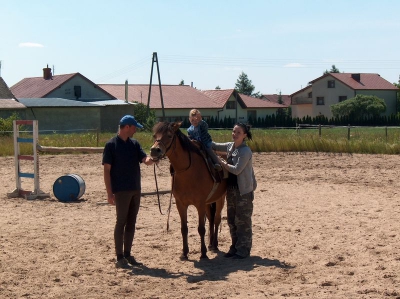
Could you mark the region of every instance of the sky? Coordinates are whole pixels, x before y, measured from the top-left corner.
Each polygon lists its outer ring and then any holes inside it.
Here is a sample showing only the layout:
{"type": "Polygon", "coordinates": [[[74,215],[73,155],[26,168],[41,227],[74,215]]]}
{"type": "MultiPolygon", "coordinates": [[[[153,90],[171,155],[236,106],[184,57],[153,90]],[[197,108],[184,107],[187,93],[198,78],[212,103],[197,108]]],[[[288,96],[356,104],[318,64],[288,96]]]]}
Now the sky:
{"type": "Polygon", "coordinates": [[[214,89],[218,86],[222,89],[232,89],[243,71],[255,87],[254,92],[265,94],[291,94],[307,86],[309,82],[319,77],[334,65],[343,73],[375,73],[392,83],[399,81],[400,69],[400,0],[338,0],[334,1],[314,0],[231,0],[227,1],[157,0],[108,0],[0,0],[0,47],[1,75],[9,87],[28,77],[41,77],[47,65],[54,70],[53,75],[80,73],[96,84],[124,84],[126,79],[131,84],[149,84],[152,64],[153,68],[152,84],[158,84],[157,64],[153,62],[153,53],[157,53],[161,84],[178,85],[181,81],[200,90],[214,89]]]}

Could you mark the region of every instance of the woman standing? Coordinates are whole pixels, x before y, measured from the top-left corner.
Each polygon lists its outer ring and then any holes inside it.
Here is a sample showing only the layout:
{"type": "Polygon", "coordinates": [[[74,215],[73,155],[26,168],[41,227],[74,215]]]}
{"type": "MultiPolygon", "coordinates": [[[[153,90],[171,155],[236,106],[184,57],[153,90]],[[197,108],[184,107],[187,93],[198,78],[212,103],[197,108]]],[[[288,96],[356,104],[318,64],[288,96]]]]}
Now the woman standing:
{"type": "Polygon", "coordinates": [[[252,220],[254,192],[257,185],[252,164],[252,152],[245,142],[246,138],[252,140],[252,135],[250,131],[250,127],[242,123],[236,123],[232,131],[232,136],[233,142],[221,143],[217,143],[213,142],[213,148],[218,152],[227,152],[227,160],[220,159],[221,166],[229,171],[227,195],[227,217],[232,243],[229,250],[224,256],[228,258],[239,259],[247,258],[250,254],[252,243],[252,220]]]}

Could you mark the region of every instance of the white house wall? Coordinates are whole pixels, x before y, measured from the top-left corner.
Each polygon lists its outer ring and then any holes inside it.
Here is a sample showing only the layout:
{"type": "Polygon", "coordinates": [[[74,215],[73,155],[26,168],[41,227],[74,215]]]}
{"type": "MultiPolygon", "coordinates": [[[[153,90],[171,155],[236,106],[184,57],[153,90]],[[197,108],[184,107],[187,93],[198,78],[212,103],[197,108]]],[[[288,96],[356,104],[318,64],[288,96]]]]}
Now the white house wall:
{"type": "Polygon", "coordinates": [[[328,76],[312,84],[312,90],[313,108],[312,115],[313,117],[321,115],[330,118],[333,116],[331,110],[331,105],[339,103],[339,96],[347,96],[347,99],[354,97],[354,90],[345,85],[332,77],[328,76]],[[317,97],[324,97],[324,105],[317,105],[317,97]],[[331,80],[335,81],[335,88],[327,88],[328,81],[333,81],[331,80]]]}
{"type": "Polygon", "coordinates": [[[66,82],[46,96],[48,98],[59,98],[72,99],[76,99],[74,92],[74,86],[81,86],[81,99],[100,99],[98,100],[107,99],[111,99],[111,97],[102,90],[98,88],[98,86],[88,81],[77,75],[66,82]]]}
{"type": "Polygon", "coordinates": [[[306,116],[310,116],[313,115],[313,104],[312,106],[313,99],[309,97],[309,93],[313,91],[312,90],[311,85],[310,87],[305,89],[302,91],[295,94],[292,99],[292,103],[291,107],[292,111],[292,117],[295,118],[302,118],[306,116]]]}
{"type": "Polygon", "coordinates": [[[292,117],[295,118],[301,118],[312,115],[312,111],[313,107],[312,104],[302,104],[300,105],[293,105],[291,106],[292,110],[292,117]]]}

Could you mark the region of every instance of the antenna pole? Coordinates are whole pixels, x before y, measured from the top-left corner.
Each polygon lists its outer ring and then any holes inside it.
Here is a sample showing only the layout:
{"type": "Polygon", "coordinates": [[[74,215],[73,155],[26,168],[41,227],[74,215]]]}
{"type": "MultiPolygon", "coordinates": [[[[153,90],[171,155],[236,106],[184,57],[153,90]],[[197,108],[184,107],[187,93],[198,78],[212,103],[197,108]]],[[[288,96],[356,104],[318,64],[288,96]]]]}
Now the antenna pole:
{"type": "Polygon", "coordinates": [[[159,84],[160,95],[162,107],[162,121],[164,121],[165,117],[164,105],[163,100],[162,90],[161,83],[159,67],[157,55],[157,52],[153,52],[152,62],[150,80],[148,97],[147,110],[147,117],[149,116],[150,102],[151,92],[152,84],[152,80],[154,63],[156,63],[157,67],[158,78],[159,84]]]}

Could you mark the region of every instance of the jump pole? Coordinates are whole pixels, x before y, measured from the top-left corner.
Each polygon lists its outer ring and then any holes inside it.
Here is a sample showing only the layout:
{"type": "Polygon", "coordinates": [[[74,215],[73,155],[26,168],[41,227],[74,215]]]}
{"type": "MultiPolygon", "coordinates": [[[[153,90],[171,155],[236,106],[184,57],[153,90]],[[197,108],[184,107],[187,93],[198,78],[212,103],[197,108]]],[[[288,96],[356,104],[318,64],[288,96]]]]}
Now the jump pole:
{"type": "Polygon", "coordinates": [[[39,166],[39,161],[37,152],[38,134],[38,120],[13,120],[14,146],[14,157],[15,167],[16,185],[16,189],[10,193],[6,193],[9,198],[24,197],[27,199],[46,198],[50,197],[50,193],[45,193],[40,189],[39,166]],[[27,125],[32,126],[32,138],[23,138],[19,137],[19,125],[27,125]],[[32,178],[34,181],[34,191],[27,191],[21,188],[21,177],[26,178],[32,178]],[[33,173],[21,172],[20,165],[21,160],[33,161],[33,166],[34,170],[33,173]],[[20,143],[31,143],[33,148],[32,149],[33,155],[20,155],[20,143]]]}

